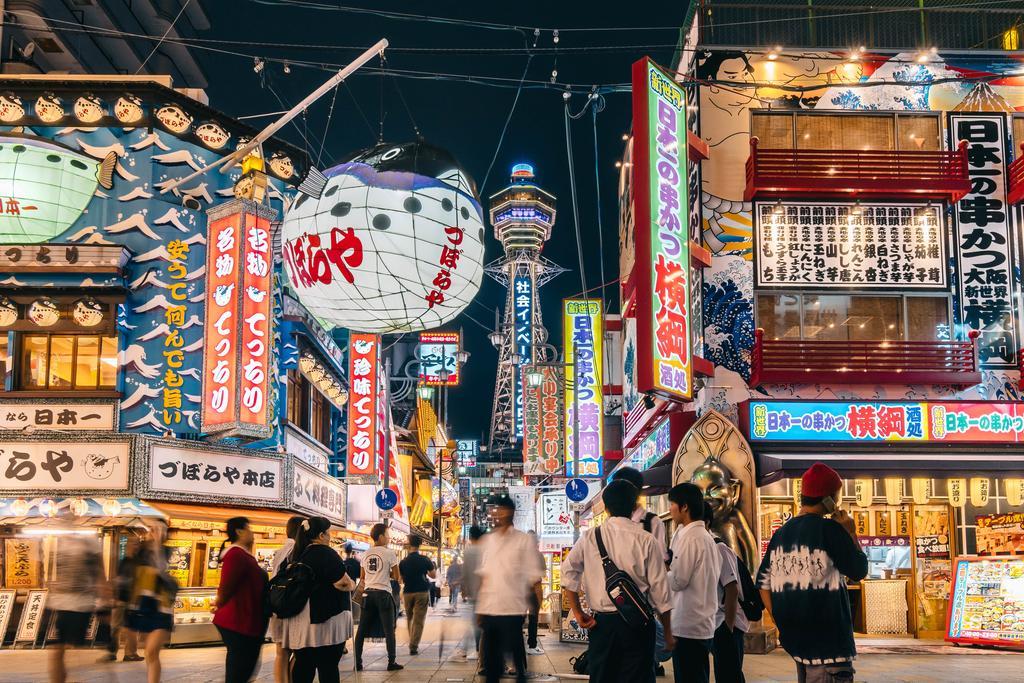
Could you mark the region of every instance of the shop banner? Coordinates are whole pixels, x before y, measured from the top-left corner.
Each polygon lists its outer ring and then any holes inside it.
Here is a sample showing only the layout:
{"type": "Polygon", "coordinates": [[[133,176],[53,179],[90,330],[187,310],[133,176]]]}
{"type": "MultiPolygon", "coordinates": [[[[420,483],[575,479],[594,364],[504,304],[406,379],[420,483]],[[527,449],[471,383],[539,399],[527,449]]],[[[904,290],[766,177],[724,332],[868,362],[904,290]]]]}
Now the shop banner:
{"type": "Polygon", "coordinates": [[[44,608],[47,600],[48,590],[29,590],[22,611],[14,642],[35,642],[43,626],[44,608]]]}
{"type": "Polygon", "coordinates": [[[278,457],[266,458],[187,448],[179,448],[161,445],[153,445],[150,456],[149,486],[151,490],[181,494],[202,494],[216,498],[234,501],[256,499],[283,503],[283,460],[278,457]]]}
{"type": "Polygon", "coordinates": [[[1014,512],[1001,514],[981,515],[975,517],[977,554],[985,556],[1010,555],[1024,555],[1024,512],[1014,512]]]}
{"type": "Polygon", "coordinates": [[[564,300],[564,347],[566,360],[565,389],[565,475],[571,477],[603,477],[603,434],[604,412],[603,389],[603,342],[602,301],[593,299],[564,300]],[[578,472],[575,470],[573,461],[576,457],[577,441],[579,452],[578,472]]]}
{"type": "Polygon", "coordinates": [[[572,516],[569,510],[568,501],[564,491],[541,493],[537,507],[538,523],[537,530],[543,548],[550,548],[553,544],[558,546],[565,545],[571,545],[573,533],[572,516]]]}
{"type": "Polygon", "coordinates": [[[0,430],[21,430],[27,428],[44,431],[48,430],[71,431],[113,431],[116,427],[115,407],[113,403],[64,403],[60,401],[45,403],[28,403],[0,401],[0,430]]]}
{"type": "Polygon", "coordinates": [[[792,203],[773,202],[756,204],[755,254],[755,287],[875,289],[941,289],[947,286],[946,236],[939,207],[916,204],[792,203]]]}
{"type": "Polygon", "coordinates": [[[130,456],[130,442],[64,442],[23,441],[19,442],[0,442],[0,488],[8,490],[22,490],[45,489],[48,493],[69,490],[115,490],[127,488],[130,456]]]}
{"type": "Polygon", "coordinates": [[[342,481],[294,462],[291,503],[294,507],[317,516],[322,516],[340,525],[345,522],[346,504],[345,488],[342,481]]]}
{"type": "Polygon", "coordinates": [[[1024,443],[1024,403],[1000,402],[931,402],[763,401],[749,401],[748,435],[751,441],[808,442],[864,442],[905,441],[933,443],[1024,443]]]}
{"type": "Polygon", "coordinates": [[[523,266],[519,266],[519,271],[514,275],[512,292],[514,319],[514,351],[521,359],[519,364],[513,366],[513,388],[514,396],[513,405],[515,434],[516,438],[524,438],[524,387],[522,383],[525,376],[526,368],[534,362],[532,331],[533,322],[534,282],[529,273],[523,266]]]}
{"type": "Polygon", "coordinates": [[[4,543],[5,573],[6,582],[5,586],[12,589],[31,588],[39,586],[41,582],[40,564],[40,555],[41,545],[39,539],[16,538],[7,538],[4,543]]]}
{"type": "Polygon", "coordinates": [[[641,471],[647,470],[671,450],[672,432],[670,418],[665,418],[637,447],[629,451],[627,456],[612,470],[612,474],[623,467],[632,467],[641,471]]]}
{"type": "Polygon", "coordinates": [[[1024,646],[1024,629],[1018,625],[1024,622],[1024,600],[1020,599],[1024,591],[1024,558],[957,558],[955,565],[955,581],[950,599],[946,640],[963,643],[1012,646],[1018,648],[1024,646]]]}
{"type": "Polygon", "coordinates": [[[536,487],[530,486],[508,486],[508,493],[515,505],[515,513],[513,523],[516,529],[525,532],[536,530],[536,487]]]}
{"type": "Polygon", "coordinates": [[[329,468],[330,451],[295,433],[292,428],[286,427],[285,444],[287,453],[318,470],[326,473],[329,468]]]}
{"type": "Polygon", "coordinates": [[[524,476],[545,476],[561,473],[564,461],[563,443],[562,439],[564,414],[562,388],[564,381],[562,368],[543,366],[524,372],[522,389],[524,426],[523,447],[524,476]],[[543,380],[540,387],[530,387],[526,374],[536,370],[543,374],[543,380]]]}
{"type": "Polygon", "coordinates": [[[378,443],[378,390],[380,339],[377,335],[351,332],[349,347],[349,367],[350,397],[348,408],[347,476],[375,475],[380,473],[377,468],[378,448],[383,448],[383,443],[378,443]]]}
{"type": "Polygon", "coordinates": [[[0,590],[0,646],[6,638],[7,629],[13,610],[15,603],[17,591],[13,590],[0,590]]]}
{"type": "Polygon", "coordinates": [[[419,364],[418,378],[420,383],[431,386],[458,386],[460,379],[460,365],[458,358],[461,347],[461,337],[459,332],[424,332],[419,334],[419,342],[415,351],[419,364]]]}

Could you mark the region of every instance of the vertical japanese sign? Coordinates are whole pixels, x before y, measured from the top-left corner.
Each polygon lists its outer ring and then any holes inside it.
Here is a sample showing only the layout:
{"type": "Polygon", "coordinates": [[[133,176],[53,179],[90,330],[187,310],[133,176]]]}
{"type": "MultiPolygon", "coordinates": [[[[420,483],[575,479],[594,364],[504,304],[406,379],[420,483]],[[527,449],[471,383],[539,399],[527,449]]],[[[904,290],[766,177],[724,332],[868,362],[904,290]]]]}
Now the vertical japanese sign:
{"type": "Polygon", "coordinates": [[[602,304],[601,300],[571,300],[564,301],[564,347],[566,367],[565,394],[565,476],[601,477],[603,473],[603,382],[602,343],[603,339],[602,304]],[[579,458],[578,472],[574,472],[573,460],[579,458]],[[578,442],[579,453],[575,450],[578,442]]]}
{"type": "Polygon", "coordinates": [[[186,282],[189,245],[181,240],[175,239],[168,242],[166,248],[170,262],[167,268],[170,279],[170,302],[164,314],[168,332],[165,336],[163,354],[166,366],[162,396],[162,407],[161,416],[163,424],[169,426],[180,424],[182,416],[182,389],[185,380],[180,373],[184,360],[184,340],[181,331],[186,319],[187,282],[186,282]]]}
{"type": "Polygon", "coordinates": [[[348,413],[347,476],[374,475],[377,462],[378,374],[379,337],[373,334],[351,333],[349,345],[349,369],[350,395],[348,413]]]}
{"type": "Polygon", "coordinates": [[[227,436],[266,438],[272,432],[269,395],[272,338],[271,321],[271,265],[269,224],[275,213],[266,207],[244,199],[236,199],[209,211],[210,226],[207,246],[206,341],[204,348],[202,431],[227,436]]]}
{"type": "Polygon", "coordinates": [[[633,114],[635,137],[633,149],[633,181],[636,246],[638,353],[638,387],[641,393],[652,391],[665,397],[687,400],[692,398],[692,354],[690,334],[689,206],[686,114],[684,89],[647,57],[633,64],[633,114]]]}
{"type": "Polygon", "coordinates": [[[527,272],[521,272],[513,278],[513,304],[515,320],[514,329],[515,342],[514,346],[515,352],[522,359],[522,363],[514,368],[515,376],[513,380],[514,392],[514,413],[515,433],[517,438],[522,438],[524,434],[523,413],[523,390],[521,382],[523,374],[522,368],[532,363],[533,356],[532,351],[533,282],[527,272]]]}
{"type": "Polygon", "coordinates": [[[544,379],[539,387],[530,387],[524,376],[523,393],[524,425],[523,448],[524,476],[543,476],[561,473],[563,465],[563,396],[562,392],[563,376],[561,369],[556,367],[540,367],[544,379]]]}
{"type": "Polygon", "coordinates": [[[959,278],[959,303],[960,323],[968,330],[979,330],[978,349],[979,362],[983,368],[1017,368],[1017,332],[1012,301],[1013,280],[1009,214],[1007,203],[1006,152],[1006,120],[1003,114],[950,114],[951,149],[966,141],[971,190],[956,206],[956,249],[959,278]]]}

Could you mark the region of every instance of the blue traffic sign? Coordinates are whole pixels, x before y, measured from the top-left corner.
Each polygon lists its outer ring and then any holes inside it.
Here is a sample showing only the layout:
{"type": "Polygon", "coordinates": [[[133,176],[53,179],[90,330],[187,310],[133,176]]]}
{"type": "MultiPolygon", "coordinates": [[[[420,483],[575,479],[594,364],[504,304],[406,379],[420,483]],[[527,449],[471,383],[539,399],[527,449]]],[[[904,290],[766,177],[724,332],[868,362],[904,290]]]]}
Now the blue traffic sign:
{"type": "Polygon", "coordinates": [[[586,481],[577,477],[568,481],[565,488],[566,494],[570,501],[577,503],[584,501],[587,497],[589,493],[589,487],[586,481]]]}
{"type": "Polygon", "coordinates": [[[398,504],[398,497],[396,492],[389,488],[379,490],[375,496],[375,502],[378,508],[384,511],[392,510],[398,504]]]}

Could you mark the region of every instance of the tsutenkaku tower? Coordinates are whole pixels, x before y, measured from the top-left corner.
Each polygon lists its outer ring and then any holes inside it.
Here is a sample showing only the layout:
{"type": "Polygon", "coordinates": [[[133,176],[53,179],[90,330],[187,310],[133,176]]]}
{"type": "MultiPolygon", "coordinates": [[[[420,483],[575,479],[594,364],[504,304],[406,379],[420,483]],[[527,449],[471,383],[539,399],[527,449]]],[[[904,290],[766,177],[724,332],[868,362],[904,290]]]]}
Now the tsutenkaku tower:
{"type": "Polygon", "coordinates": [[[556,198],[535,183],[533,166],[518,163],[512,169],[510,185],[490,197],[490,216],[496,238],[504,247],[504,256],[487,265],[485,271],[508,290],[500,333],[499,355],[489,442],[489,453],[515,450],[522,435],[522,385],[523,369],[530,364],[544,360],[542,347],[547,341],[548,336],[543,324],[537,289],[565,270],[540,255],[544,244],[550,237],[556,214],[556,198]]]}

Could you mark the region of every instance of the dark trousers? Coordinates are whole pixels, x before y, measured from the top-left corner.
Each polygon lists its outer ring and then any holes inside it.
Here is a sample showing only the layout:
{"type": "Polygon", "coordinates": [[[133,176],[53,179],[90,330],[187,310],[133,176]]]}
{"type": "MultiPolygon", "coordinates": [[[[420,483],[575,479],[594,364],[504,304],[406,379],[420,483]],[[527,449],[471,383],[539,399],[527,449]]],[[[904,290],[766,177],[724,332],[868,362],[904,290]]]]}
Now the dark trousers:
{"type": "Polygon", "coordinates": [[[632,683],[653,683],[655,679],[654,669],[655,627],[653,622],[642,628],[632,628],[616,613],[594,614],[596,626],[589,630],[589,641],[588,654],[591,683],[617,683],[625,681],[632,683]]]}
{"type": "Polygon", "coordinates": [[[449,605],[456,605],[458,600],[459,591],[460,589],[459,584],[450,584],[449,587],[450,594],[449,597],[449,605]]]}
{"type": "Polygon", "coordinates": [[[396,610],[394,599],[390,593],[376,590],[369,590],[364,593],[361,617],[355,640],[355,656],[357,664],[362,662],[364,639],[374,626],[379,623],[385,637],[389,663],[394,663],[396,656],[395,631],[396,610]]]}
{"type": "Polygon", "coordinates": [[[226,647],[225,676],[226,683],[247,683],[253,676],[259,662],[260,652],[264,641],[263,637],[250,636],[228,629],[216,626],[226,647]]]}
{"type": "Polygon", "coordinates": [[[743,641],[743,632],[738,630],[729,630],[724,622],[716,631],[714,635],[714,670],[716,683],[744,683],[744,677],[742,671],[743,641]]]}
{"type": "Polygon", "coordinates": [[[538,645],[539,609],[540,607],[535,594],[531,594],[530,599],[530,609],[527,618],[527,647],[535,649],[538,645]]]}
{"type": "Polygon", "coordinates": [[[520,615],[481,615],[482,634],[481,651],[486,683],[498,683],[504,672],[505,654],[511,654],[516,671],[517,682],[521,683],[526,680],[526,655],[522,633],[524,617],[520,615]]]}
{"type": "Polygon", "coordinates": [[[314,675],[318,677],[319,683],[339,683],[340,679],[339,663],[342,656],[344,644],[339,643],[333,645],[299,649],[294,651],[294,658],[292,668],[292,683],[313,683],[314,675]]]}
{"type": "Polygon", "coordinates": [[[710,669],[709,655],[714,639],[705,640],[676,637],[677,644],[672,657],[675,683],[709,683],[710,669]]]}

